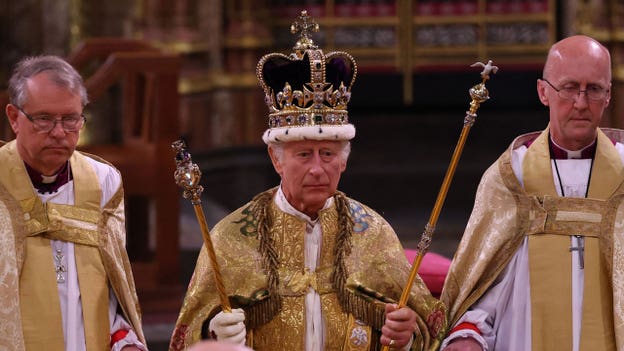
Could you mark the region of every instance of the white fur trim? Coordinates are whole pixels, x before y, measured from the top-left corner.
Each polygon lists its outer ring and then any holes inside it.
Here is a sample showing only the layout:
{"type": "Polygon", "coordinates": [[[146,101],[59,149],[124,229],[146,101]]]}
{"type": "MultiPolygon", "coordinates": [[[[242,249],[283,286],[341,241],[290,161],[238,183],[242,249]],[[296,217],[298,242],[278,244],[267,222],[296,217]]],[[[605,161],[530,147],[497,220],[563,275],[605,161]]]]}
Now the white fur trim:
{"type": "Polygon", "coordinates": [[[266,144],[278,142],[285,142],[309,140],[350,140],[354,138],[355,134],[355,127],[351,124],[344,125],[327,125],[305,126],[292,126],[267,129],[264,133],[262,138],[266,144]]]}

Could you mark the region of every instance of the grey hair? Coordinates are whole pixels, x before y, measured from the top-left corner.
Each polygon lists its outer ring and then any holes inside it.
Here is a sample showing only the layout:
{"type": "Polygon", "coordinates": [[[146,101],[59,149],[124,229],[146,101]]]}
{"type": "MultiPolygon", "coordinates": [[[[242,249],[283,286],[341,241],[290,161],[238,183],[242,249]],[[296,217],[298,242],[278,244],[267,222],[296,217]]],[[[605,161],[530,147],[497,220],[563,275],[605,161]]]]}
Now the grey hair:
{"type": "MultiPolygon", "coordinates": [[[[284,143],[276,142],[270,142],[268,147],[272,149],[277,160],[281,163],[283,158],[284,150],[284,143]]],[[[346,140],[340,140],[340,146],[341,148],[340,155],[345,163],[347,161],[351,151],[351,145],[350,141],[346,140]]]]}
{"type": "Polygon", "coordinates": [[[71,91],[80,95],[81,99],[82,107],[86,106],[89,102],[87,92],[81,76],[70,64],[60,57],[51,55],[46,55],[42,56],[36,56],[26,57],[16,64],[8,84],[8,91],[10,103],[21,108],[28,100],[27,80],[43,72],[48,73],[51,80],[60,87],[66,88],[71,91]]]}

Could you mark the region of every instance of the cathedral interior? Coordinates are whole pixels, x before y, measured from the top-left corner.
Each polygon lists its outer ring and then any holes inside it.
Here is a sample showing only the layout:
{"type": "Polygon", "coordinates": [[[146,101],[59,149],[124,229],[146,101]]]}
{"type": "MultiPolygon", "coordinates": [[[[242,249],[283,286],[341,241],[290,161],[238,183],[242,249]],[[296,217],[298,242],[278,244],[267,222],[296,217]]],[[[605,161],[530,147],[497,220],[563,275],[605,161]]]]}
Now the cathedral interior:
{"type": "MultiPolygon", "coordinates": [[[[347,167],[338,189],[376,210],[390,222],[406,248],[415,248],[430,215],[463,125],[463,120],[470,103],[469,88],[480,82],[480,70],[470,65],[490,60],[500,69],[487,83],[490,99],[483,103],[468,137],[439,217],[430,251],[451,259],[470,213],[480,176],[517,135],[545,128],[549,111],[537,100],[536,83],[550,44],[572,34],[587,34],[599,40],[611,50],[613,65],[612,100],[601,126],[624,129],[624,4],[618,0],[139,0],[0,0],[0,104],[6,106],[6,82],[13,66],[22,56],[44,54],[62,55],[84,75],[91,102],[87,108],[88,123],[82,133],[79,149],[100,155],[120,169],[124,180],[127,215],[127,247],[134,272],[150,350],[165,350],[203,239],[191,202],[183,198],[173,178],[175,167],[172,142],[182,137],[202,173],[202,205],[209,227],[262,191],[279,184],[260,136],[267,127],[267,109],[255,72],[259,57],[270,52],[289,53],[296,39],[288,29],[301,10],[307,10],[321,28],[311,36],[323,51],[348,51],[358,63],[358,73],[348,110],[357,131],[347,167]]],[[[0,120],[0,140],[12,140],[12,133],[5,118],[0,120]]]]}

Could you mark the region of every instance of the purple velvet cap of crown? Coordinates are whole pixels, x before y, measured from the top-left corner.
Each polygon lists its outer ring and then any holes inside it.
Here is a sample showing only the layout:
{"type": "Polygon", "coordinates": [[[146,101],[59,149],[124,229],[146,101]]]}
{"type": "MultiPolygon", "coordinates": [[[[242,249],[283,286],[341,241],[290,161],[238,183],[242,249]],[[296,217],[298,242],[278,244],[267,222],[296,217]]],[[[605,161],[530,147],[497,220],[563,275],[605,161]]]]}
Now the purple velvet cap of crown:
{"type": "MultiPolygon", "coordinates": [[[[274,95],[283,90],[286,83],[289,83],[293,90],[303,90],[304,84],[311,82],[311,69],[309,54],[306,52],[302,59],[293,59],[284,55],[271,55],[264,63],[262,69],[262,78],[264,82],[271,90],[274,95]]],[[[342,82],[349,90],[355,79],[356,69],[351,58],[347,55],[342,55],[340,52],[331,53],[325,64],[325,82],[332,84],[333,89],[337,89],[342,82]]]]}

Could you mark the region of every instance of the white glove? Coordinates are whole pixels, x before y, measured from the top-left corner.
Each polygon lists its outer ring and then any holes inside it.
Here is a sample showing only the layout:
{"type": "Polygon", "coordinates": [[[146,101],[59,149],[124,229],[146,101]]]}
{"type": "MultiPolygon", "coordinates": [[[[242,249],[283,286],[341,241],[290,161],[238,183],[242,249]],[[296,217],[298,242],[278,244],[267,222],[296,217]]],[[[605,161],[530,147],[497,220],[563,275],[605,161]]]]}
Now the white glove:
{"type": "Polygon", "coordinates": [[[245,314],[243,310],[239,308],[240,309],[232,309],[231,313],[220,312],[209,322],[209,331],[215,334],[218,341],[222,341],[233,344],[239,344],[244,345],[246,338],[246,328],[244,322],[245,318],[245,314]]]}

